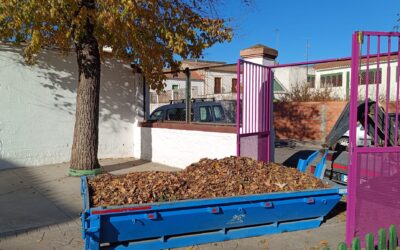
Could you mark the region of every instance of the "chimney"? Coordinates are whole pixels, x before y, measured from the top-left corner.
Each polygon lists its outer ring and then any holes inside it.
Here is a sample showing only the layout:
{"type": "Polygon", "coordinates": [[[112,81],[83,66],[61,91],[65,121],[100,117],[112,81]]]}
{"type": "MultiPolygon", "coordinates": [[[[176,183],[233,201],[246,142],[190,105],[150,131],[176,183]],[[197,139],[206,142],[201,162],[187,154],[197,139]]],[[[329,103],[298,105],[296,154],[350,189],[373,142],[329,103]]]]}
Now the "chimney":
{"type": "Polygon", "coordinates": [[[261,44],[258,44],[245,49],[244,49],[240,51],[240,56],[246,61],[247,61],[268,66],[270,65],[274,65],[275,64],[275,60],[278,55],[278,51],[274,49],[261,44]]]}

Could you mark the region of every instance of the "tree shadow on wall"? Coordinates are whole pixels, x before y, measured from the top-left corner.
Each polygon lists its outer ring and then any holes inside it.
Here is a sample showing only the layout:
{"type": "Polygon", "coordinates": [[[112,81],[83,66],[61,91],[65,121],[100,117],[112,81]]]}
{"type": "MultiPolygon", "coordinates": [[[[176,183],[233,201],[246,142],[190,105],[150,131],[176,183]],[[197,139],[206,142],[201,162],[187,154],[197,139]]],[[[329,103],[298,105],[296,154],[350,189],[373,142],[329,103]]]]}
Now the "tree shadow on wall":
{"type": "Polygon", "coordinates": [[[143,159],[150,161],[152,161],[152,153],[153,149],[152,142],[152,128],[142,127],[140,128],[141,134],[141,141],[140,158],[143,159]]]}
{"type": "Polygon", "coordinates": [[[274,126],[276,133],[277,139],[293,139],[302,141],[307,140],[320,140],[320,117],[319,108],[317,105],[313,106],[309,105],[306,106],[298,103],[284,102],[280,102],[278,103],[274,103],[274,126]]]}
{"type": "MultiPolygon", "coordinates": [[[[9,52],[19,54],[19,58],[14,56],[2,59],[12,64],[17,65],[21,74],[24,74],[26,69],[20,66],[29,67],[29,73],[28,77],[34,76],[40,79],[40,83],[46,90],[42,93],[52,95],[52,100],[39,96],[35,96],[31,93],[26,93],[32,100],[31,104],[51,110],[61,111],[70,116],[74,116],[75,112],[76,95],[76,91],[78,79],[78,71],[75,52],[71,52],[67,55],[62,55],[60,52],[51,50],[43,50],[38,56],[37,64],[30,66],[26,65],[22,58],[22,48],[3,46],[0,49],[1,52],[9,52]]],[[[109,126],[115,133],[120,127],[116,122],[123,121],[133,123],[139,120],[143,115],[143,86],[139,75],[132,73],[130,65],[118,60],[105,59],[101,65],[100,113],[99,122],[112,121],[109,126]]]]}

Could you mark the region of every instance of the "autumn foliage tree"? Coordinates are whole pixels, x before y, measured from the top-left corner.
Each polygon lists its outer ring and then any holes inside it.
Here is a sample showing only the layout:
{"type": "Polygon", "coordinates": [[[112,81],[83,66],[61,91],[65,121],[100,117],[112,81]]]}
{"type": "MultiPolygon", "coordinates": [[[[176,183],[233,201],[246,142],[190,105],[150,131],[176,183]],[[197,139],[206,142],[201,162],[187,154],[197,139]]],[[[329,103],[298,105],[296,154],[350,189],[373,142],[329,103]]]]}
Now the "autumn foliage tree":
{"type": "Polygon", "coordinates": [[[70,0],[0,0],[0,40],[25,46],[24,54],[28,63],[34,63],[36,55],[44,48],[56,48],[66,52],[72,50],[76,53],[79,72],[74,133],[71,157],[71,169],[78,173],[89,173],[100,168],[97,157],[98,145],[98,133],[100,78],[102,48],[106,46],[111,47],[113,56],[138,64],[141,68],[147,83],[154,89],[161,88],[164,78],[163,67],[175,68],[180,67],[174,56],[178,55],[182,58],[197,58],[201,56],[204,49],[216,43],[231,39],[231,30],[224,19],[210,17],[208,7],[214,4],[214,0],[70,0]]]}

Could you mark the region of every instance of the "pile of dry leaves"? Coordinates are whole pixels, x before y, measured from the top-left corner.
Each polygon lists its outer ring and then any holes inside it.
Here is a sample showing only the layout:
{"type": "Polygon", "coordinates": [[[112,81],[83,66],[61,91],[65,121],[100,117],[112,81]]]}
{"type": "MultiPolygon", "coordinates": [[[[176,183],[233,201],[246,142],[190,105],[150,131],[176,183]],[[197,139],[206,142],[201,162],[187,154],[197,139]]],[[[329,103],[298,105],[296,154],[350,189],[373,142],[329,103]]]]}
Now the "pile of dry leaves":
{"type": "Polygon", "coordinates": [[[257,194],[274,192],[326,188],[326,184],[309,174],[304,174],[292,168],[288,168],[274,163],[266,164],[249,158],[241,157],[229,157],[219,160],[203,159],[198,162],[191,165],[184,170],[176,172],[136,172],[119,176],[115,176],[108,174],[99,175],[94,178],[89,180],[89,185],[91,201],[91,206],[102,206],[136,204],[189,199],[235,196],[249,194],[257,194]]]}

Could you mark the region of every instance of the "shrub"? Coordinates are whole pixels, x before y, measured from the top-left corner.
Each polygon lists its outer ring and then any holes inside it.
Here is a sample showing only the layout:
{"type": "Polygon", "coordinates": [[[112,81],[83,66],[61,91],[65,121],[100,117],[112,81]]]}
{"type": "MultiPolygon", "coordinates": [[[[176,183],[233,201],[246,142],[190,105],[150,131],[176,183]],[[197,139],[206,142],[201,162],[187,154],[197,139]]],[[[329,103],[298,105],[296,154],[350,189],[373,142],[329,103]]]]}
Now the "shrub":
{"type": "Polygon", "coordinates": [[[294,85],[292,85],[291,90],[278,101],[289,102],[301,102],[324,101],[334,101],[339,100],[339,99],[333,92],[331,88],[320,88],[322,89],[311,88],[310,85],[303,83],[297,83],[294,85]]]}

